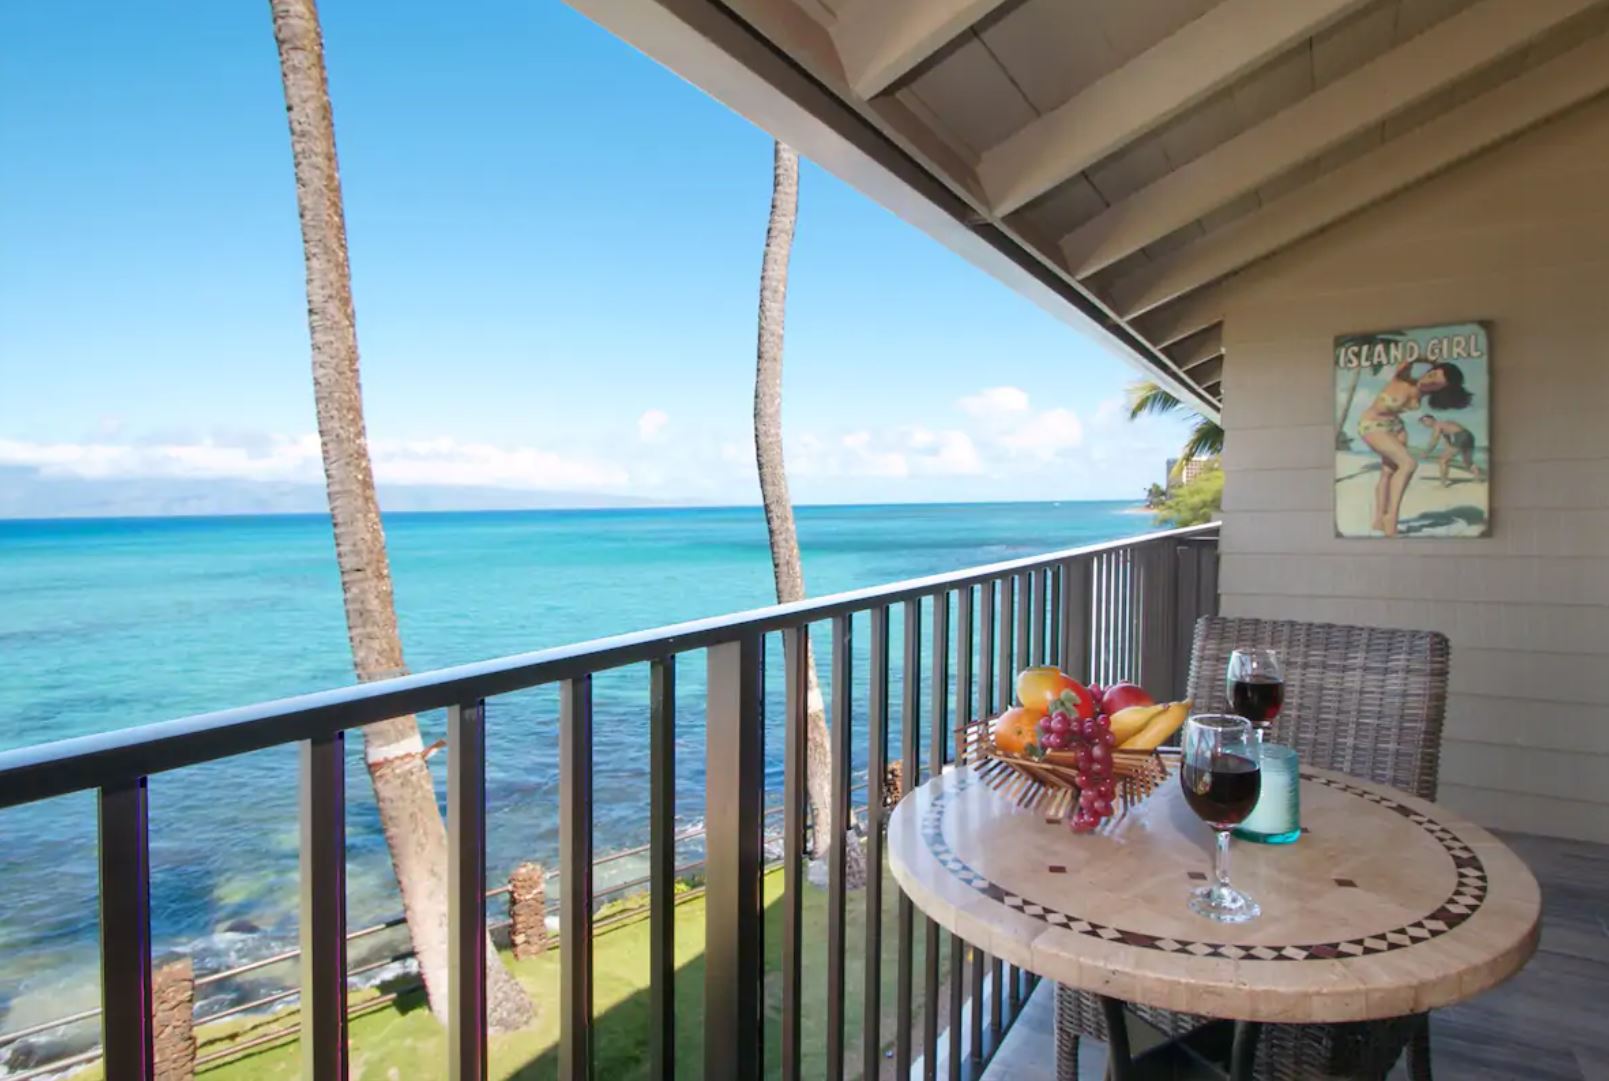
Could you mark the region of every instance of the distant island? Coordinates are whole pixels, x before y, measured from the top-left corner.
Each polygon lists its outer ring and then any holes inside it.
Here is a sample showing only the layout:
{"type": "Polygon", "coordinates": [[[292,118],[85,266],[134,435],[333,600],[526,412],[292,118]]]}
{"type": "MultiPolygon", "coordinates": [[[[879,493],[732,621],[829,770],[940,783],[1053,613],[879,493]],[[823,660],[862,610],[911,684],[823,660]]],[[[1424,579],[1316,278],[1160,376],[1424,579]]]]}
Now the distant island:
{"type": "MultiPolygon", "coordinates": [[[[87,478],[56,476],[43,477],[32,467],[0,467],[0,518],[197,516],[323,513],[328,509],[323,485],[291,482],[262,482],[214,478],[87,478]]],[[[489,510],[574,509],[687,506],[696,501],[659,500],[598,493],[447,485],[380,485],[377,491],[383,510],[399,512],[489,510]]]]}

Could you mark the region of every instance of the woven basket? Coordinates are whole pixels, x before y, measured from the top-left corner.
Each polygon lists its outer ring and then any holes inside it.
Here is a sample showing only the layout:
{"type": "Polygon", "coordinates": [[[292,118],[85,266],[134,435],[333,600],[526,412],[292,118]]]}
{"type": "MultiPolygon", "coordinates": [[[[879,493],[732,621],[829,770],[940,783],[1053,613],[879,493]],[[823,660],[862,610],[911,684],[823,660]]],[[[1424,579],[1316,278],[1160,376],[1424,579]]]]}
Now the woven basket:
{"type": "MultiPolygon", "coordinates": [[[[972,766],[977,776],[1003,796],[1048,817],[1065,818],[1075,809],[1079,795],[1074,752],[1049,752],[1037,759],[1001,751],[992,738],[993,718],[970,721],[956,729],[961,763],[972,766]]],[[[1116,785],[1113,816],[1102,821],[1100,829],[1107,829],[1166,780],[1178,751],[1161,748],[1150,751],[1112,750],[1113,775],[1116,785]]]]}

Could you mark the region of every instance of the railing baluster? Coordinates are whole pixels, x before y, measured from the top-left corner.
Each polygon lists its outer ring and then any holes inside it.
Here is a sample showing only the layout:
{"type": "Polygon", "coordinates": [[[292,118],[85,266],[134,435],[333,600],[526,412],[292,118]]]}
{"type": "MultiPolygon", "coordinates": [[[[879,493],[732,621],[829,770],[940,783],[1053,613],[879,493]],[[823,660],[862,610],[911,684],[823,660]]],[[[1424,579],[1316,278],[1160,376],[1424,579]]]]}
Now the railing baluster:
{"type": "MultiPolygon", "coordinates": [[[[486,1040],[486,1014],[485,823],[485,744],[483,703],[477,701],[448,708],[449,948],[449,1076],[456,1081],[482,1081],[487,1075],[486,1040]]],[[[568,889],[572,882],[566,875],[564,885],[568,889]]]]}
{"type": "Polygon", "coordinates": [[[996,707],[997,711],[1006,709],[1011,705],[1014,693],[1013,637],[1016,627],[1015,581],[1011,576],[1000,578],[999,610],[996,707]]]}
{"type": "Polygon", "coordinates": [[[841,614],[832,619],[832,788],[833,812],[829,867],[828,926],[827,1076],[830,1081],[841,1081],[844,1073],[845,1033],[845,1003],[846,893],[845,868],[847,833],[851,819],[850,778],[853,649],[851,616],[841,614]]]}
{"type": "Polygon", "coordinates": [[[1096,641],[1100,671],[1098,682],[1107,687],[1115,681],[1115,614],[1116,610],[1114,560],[1109,552],[1101,554],[1098,566],[1100,589],[1098,600],[1099,623],[1096,641]]]}
{"type": "MultiPolygon", "coordinates": [[[[980,717],[989,718],[998,712],[995,706],[997,693],[995,682],[996,640],[996,612],[997,598],[1004,606],[1004,595],[1010,588],[1009,579],[993,579],[980,585],[979,626],[979,672],[978,699],[980,717]]],[[[997,976],[1000,964],[987,953],[979,950],[974,957],[980,973],[975,976],[975,986],[980,990],[975,1002],[974,1028],[980,1023],[976,1015],[983,1007],[981,971],[986,965],[996,980],[992,987],[998,988],[997,976]]],[[[983,1047],[981,1034],[973,1043],[973,1057],[981,1061],[983,1047]]],[[[993,1010],[998,1010],[998,996],[991,993],[993,1010]]],[[[1002,634],[1002,639],[1008,639],[1010,635],[1002,634]]]]}
{"type": "Polygon", "coordinates": [[[670,655],[650,663],[650,824],[649,859],[650,944],[649,955],[650,989],[649,1040],[651,1078],[673,1078],[675,1067],[675,946],[674,942],[675,850],[675,794],[676,656],[670,655]]]}
{"type": "Polygon", "coordinates": [[[760,1077],[763,1039],[763,929],[760,890],[764,760],[763,701],[763,638],[747,633],[736,640],[709,647],[707,684],[706,909],[704,1054],[706,1078],[725,1081],[760,1077]]]}
{"type": "MultiPolygon", "coordinates": [[[[902,765],[901,774],[906,792],[912,790],[920,781],[919,707],[921,684],[921,600],[906,600],[902,607],[903,662],[902,671],[902,765]]],[[[896,1076],[909,1078],[912,1055],[914,937],[914,907],[909,897],[902,890],[897,898],[896,1076]]]]}
{"type": "MultiPolygon", "coordinates": [[[[1038,662],[1033,645],[1034,627],[1038,616],[1038,623],[1042,628],[1042,610],[1035,602],[1034,575],[1023,571],[1016,576],[1017,609],[1014,664],[1003,666],[1012,678],[1005,682],[1003,706],[1010,706],[1015,700],[1015,673],[1018,669],[1038,662]]],[[[1013,1017],[1021,1003],[1021,972],[1018,966],[1012,965],[1009,970],[1008,985],[1009,1001],[1013,1017]]],[[[1042,604],[1042,580],[1038,590],[1038,603],[1042,604]]]]}
{"type": "Polygon", "coordinates": [[[1140,679],[1138,631],[1139,615],[1139,571],[1134,551],[1125,548],[1123,562],[1125,578],[1124,598],[1125,602],[1125,669],[1122,677],[1133,682],[1140,679]]]}
{"type": "Polygon", "coordinates": [[[1047,576],[1049,587],[1047,602],[1047,617],[1049,625],[1047,636],[1047,662],[1060,666],[1062,654],[1062,640],[1064,624],[1062,617],[1062,592],[1066,574],[1066,565],[1060,565],[1048,569],[1047,576]]]}
{"type": "MultiPolygon", "coordinates": [[[[972,682],[974,639],[973,588],[968,586],[957,590],[956,627],[956,643],[955,724],[960,725],[972,715],[972,682]]],[[[952,933],[950,937],[951,972],[950,977],[948,1057],[950,1081],[960,1081],[963,1056],[963,1006],[967,991],[966,944],[960,936],[952,933]]],[[[953,736],[953,760],[960,763],[966,750],[958,733],[953,736]]],[[[978,971],[975,964],[972,970],[974,977],[978,971]]],[[[975,1007],[972,1015],[977,1018],[975,1007]]]]}
{"type": "Polygon", "coordinates": [[[592,923],[592,678],[590,674],[563,681],[560,688],[560,941],[561,957],[559,1078],[569,1081],[590,1078],[593,1058],[592,923]]]}
{"type": "MultiPolygon", "coordinates": [[[[944,772],[949,735],[949,668],[950,596],[947,591],[934,595],[932,602],[930,705],[928,769],[930,778],[937,778],[944,772]]],[[[932,1081],[936,1078],[940,965],[940,932],[938,924],[930,917],[924,920],[924,1014],[923,1043],[924,1081],[932,1081]]],[[[959,965],[952,967],[952,980],[959,980],[959,965]]]]}
{"type": "Polygon", "coordinates": [[[783,630],[785,678],[784,791],[784,869],[782,975],[781,1069],[784,1081],[796,1081],[800,1077],[802,1042],[801,1022],[804,830],[808,744],[809,679],[809,629],[807,625],[783,630]]]}
{"type": "Polygon", "coordinates": [[[888,693],[889,673],[888,607],[878,606],[870,609],[870,680],[868,696],[867,739],[868,750],[867,823],[865,902],[865,947],[863,999],[863,1078],[877,1077],[881,1067],[880,1018],[881,1007],[883,810],[889,713],[888,693]]]}
{"type": "Polygon", "coordinates": [[[154,1077],[152,1014],[149,841],[147,780],[142,776],[130,782],[100,788],[98,812],[100,895],[102,1041],[107,1078],[143,1081],[154,1077]]]}
{"type": "Polygon", "coordinates": [[[1034,665],[1042,665],[1048,663],[1049,658],[1046,649],[1047,575],[1046,568],[1038,568],[1031,572],[1029,598],[1031,625],[1031,638],[1028,655],[1028,662],[1034,665]]]}
{"type": "Polygon", "coordinates": [[[985,719],[992,717],[998,711],[994,708],[995,694],[994,686],[996,587],[1000,584],[996,579],[980,584],[979,605],[979,652],[977,700],[979,717],[985,719]]]}
{"type": "Polygon", "coordinates": [[[1095,673],[1090,660],[1091,601],[1090,597],[1091,565],[1087,559],[1063,562],[1061,569],[1060,618],[1060,656],[1063,670],[1075,678],[1089,682],[1094,681],[1095,673]]]}
{"type": "Polygon", "coordinates": [[[344,1079],[348,1073],[346,972],[346,887],[345,874],[344,731],[300,743],[300,758],[300,969],[301,1023],[300,1046],[302,1076],[311,1079],[344,1079]]]}

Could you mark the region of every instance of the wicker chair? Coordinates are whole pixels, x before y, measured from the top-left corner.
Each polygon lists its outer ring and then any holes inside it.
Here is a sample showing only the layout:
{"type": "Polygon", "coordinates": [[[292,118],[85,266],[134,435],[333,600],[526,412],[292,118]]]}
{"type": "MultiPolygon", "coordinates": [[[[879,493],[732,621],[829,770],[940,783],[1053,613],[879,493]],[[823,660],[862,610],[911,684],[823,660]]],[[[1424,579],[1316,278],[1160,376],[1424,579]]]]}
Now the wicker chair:
{"type": "MultiPolygon", "coordinates": [[[[1441,633],[1209,616],[1196,623],[1189,683],[1191,698],[1202,708],[1221,706],[1229,654],[1240,647],[1271,647],[1279,651],[1286,680],[1285,700],[1270,739],[1297,748],[1303,762],[1397,787],[1429,800],[1436,796],[1449,664],[1449,644],[1441,633]]],[[[1421,1014],[1384,1021],[1323,1025],[1267,1025],[1262,1030],[1255,1072],[1258,1079],[1383,1078],[1407,1047],[1412,1081],[1431,1081],[1428,1016],[1421,1014]]],[[[1056,988],[1057,1074],[1062,1081],[1076,1081],[1079,1037],[1108,1038],[1100,1000],[1091,994],[1060,985],[1056,988]]],[[[1208,1019],[1138,1005],[1130,1010],[1169,1036],[1180,1035],[1208,1019]]]]}

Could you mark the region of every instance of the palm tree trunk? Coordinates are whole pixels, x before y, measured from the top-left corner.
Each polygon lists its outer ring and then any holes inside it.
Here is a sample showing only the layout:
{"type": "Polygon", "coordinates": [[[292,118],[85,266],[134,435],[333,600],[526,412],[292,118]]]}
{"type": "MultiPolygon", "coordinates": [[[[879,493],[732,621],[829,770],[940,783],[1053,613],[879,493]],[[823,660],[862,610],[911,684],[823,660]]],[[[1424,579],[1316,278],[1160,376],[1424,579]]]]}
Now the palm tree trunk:
{"type": "MultiPolygon", "coordinates": [[[[773,192],[761,271],[754,409],[754,432],[758,476],[768,531],[778,603],[791,603],[805,598],[803,570],[783,455],[781,413],[785,315],[788,268],[797,215],[798,185],[797,153],[778,141],[774,149],[773,192]]],[[[813,823],[813,854],[817,859],[827,855],[832,837],[825,825],[831,821],[831,747],[812,649],[807,647],[808,703],[806,784],[813,823]]]]}
{"type": "MultiPolygon", "coordinates": [[[[366,440],[342,198],[316,0],[270,0],[287,110],[305,260],[314,389],[325,476],[354,668],[360,682],[391,677],[405,672],[385,542],[366,440]]],[[[365,758],[403,903],[404,912],[431,1006],[438,1018],[447,1017],[448,972],[447,839],[415,718],[410,715],[366,726],[363,731],[365,758]]],[[[526,994],[491,951],[488,960],[488,1019],[494,1032],[526,1025],[534,1016],[526,994]]]]}

